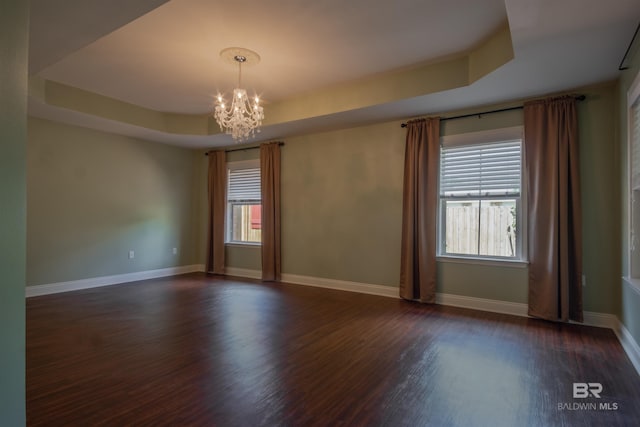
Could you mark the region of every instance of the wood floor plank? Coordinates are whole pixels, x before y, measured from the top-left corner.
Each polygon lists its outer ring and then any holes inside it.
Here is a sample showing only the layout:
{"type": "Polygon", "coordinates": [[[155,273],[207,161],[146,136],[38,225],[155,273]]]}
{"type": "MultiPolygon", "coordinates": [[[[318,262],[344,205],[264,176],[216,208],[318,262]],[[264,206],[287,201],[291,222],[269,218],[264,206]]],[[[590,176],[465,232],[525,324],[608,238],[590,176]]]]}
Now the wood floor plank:
{"type": "Polygon", "coordinates": [[[640,379],[611,330],[536,320],[456,308],[413,303],[381,297],[285,284],[264,284],[251,280],[215,277],[197,273],[188,275],[31,298],[27,299],[27,419],[30,426],[86,425],[299,426],[589,426],[640,426],[640,379]],[[573,382],[601,382],[601,398],[573,399],[573,382]]]}

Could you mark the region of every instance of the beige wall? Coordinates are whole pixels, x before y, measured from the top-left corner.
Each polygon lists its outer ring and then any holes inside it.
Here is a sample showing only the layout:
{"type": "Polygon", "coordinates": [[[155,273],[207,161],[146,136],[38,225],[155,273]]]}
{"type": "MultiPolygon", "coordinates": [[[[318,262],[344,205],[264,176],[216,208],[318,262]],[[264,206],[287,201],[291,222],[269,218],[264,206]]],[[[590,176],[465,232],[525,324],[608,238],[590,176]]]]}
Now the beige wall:
{"type": "MultiPolygon", "coordinates": [[[[397,286],[399,278],[400,237],[402,194],[402,177],[405,131],[401,129],[399,121],[288,138],[282,152],[282,223],[283,273],[391,286],[397,286]]],[[[612,313],[616,311],[620,272],[619,261],[620,251],[618,226],[619,196],[615,189],[619,182],[615,119],[616,93],[614,83],[579,90],[588,96],[579,106],[584,225],[584,272],[588,281],[584,291],[585,310],[612,313]]],[[[527,301],[527,268],[439,262],[438,292],[522,303],[527,301]]],[[[447,135],[513,126],[522,124],[522,110],[444,122],[442,132],[447,135]]],[[[260,270],[256,249],[234,248],[228,252],[228,266],[260,270]]],[[[500,108],[512,104],[485,107],[500,108]]],[[[444,116],[468,112],[450,112],[444,116]]]]}
{"type": "Polygon", "coordinates": [[[197,260],[196,234],[198,226],[195,220],[198,201],[195,190],[201,183],[195,165],[196,151],[169,146],[29,117],[28,138],[27,285],[36,285],[194,264],[197,260]],[[135,258],[128,259],[128,250],[134,250],[135,258]],[[178,249],[177,256],[172,253],[173,247],[178,249]]]}

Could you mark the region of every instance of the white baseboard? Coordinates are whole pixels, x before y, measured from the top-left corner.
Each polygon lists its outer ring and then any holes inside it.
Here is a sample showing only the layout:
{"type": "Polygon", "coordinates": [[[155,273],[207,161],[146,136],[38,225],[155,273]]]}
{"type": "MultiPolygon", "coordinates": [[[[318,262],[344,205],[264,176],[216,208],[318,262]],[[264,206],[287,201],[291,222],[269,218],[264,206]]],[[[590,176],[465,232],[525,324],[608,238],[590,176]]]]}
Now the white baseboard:
{"type": "MultiPolygon", "coordinates": [[[[463,296],[451,294],[444,294],[438,293],[436,296],[436,303],[448,306],[453,306],[458,307],[518,316],[523,317],[528,317],[528,305],[523,303],[517,303],[504,301],[463,296]]],[[[617,317],[611,314],[592,312],[583,312],[584,318],[582,323],[574,323],[590,326],[614,329],[617,327],[618,321],[617,317]]]]}
{"type": "Polygon", "coordinates": [[[577,323],[582,325],[592,326],[611,329],[615,331],[617,329],[619,322],[617,316],[612,314],[593,312],[583,311],[583,323],[577,323]]]}
{"type": "Polygon", "coordinates": [[[473,309],[497,313],[514,315],[524,317],[528,317],[527,312],[528,308],[526,304],[495,300],[480,298],[464,296],[452,294],[436,293],[436,303],[441,305],[450,306],[473,309]]]}
{"type": "Polygon", "coordinates": [[[63,282],[32,286],[27,286],[25,290],[26,298],[50,294],[79,290],[112,285],[170,276],[194,272],[204,271],[204,265],[188,265],[161,269],[99,277],[63,282]]]}
{"type": "Polygon", "coordinates": [[[225,275],[241,277],[255,279],[261,279],[262,275],[261,271],[257,270],[239,268],[231,267],[225,267],[225,275]]]}
{"type": "Polygon", "coordinates": [[[629,358],[639,375],[640,375],[640,347],[631,334],[627,329],[622,323],[618,321],[616,326],[614,330],[622,346],[629,358]]]}
{"type": "MultiPolygon", "coordinates": [[[[386,286],[322,278],[289,274],[282,274],[282,282],[362,293],[395,298],[400,298],[397,286],[386,286]]],[[[442,293],[436,293],[436,303],[444,305],[519,316],[528,318],[528,304],[465,296],[442,293]]],[[[590,312],[584,312],[584,325],[615,329],[618,322],[616,316],[609,314],[590,312]]]]}
{"type": "Polygon", "coordinates": [[[398,289],[397,287],[379,285],[337,280],[333,279],[321,278],[289,274],[282,274],[281,282],[301,285],[318,287],[331,289],[375,295],[395,298],[399,298],[398,289]]]}
{"type": "MultiPolygon", "coordinates": [[[[280,282],[310,286],[389,297],[394,298],[400,298],[397,286],[387,286],[307,276],[283,273],[280,282]]],[[[519,316],[528,318],[528,308],[527,304],[442,293],[437,293],[436,298],[437,304],[519,316]]],[[[584,325],[616,329],[618,322],[617,317],[610,314],[591,312],[584,312],[584,325]]],[[[257,279],[261,278],[261,271],[255,270],[226,267],[227,275],[257,279]]]]}

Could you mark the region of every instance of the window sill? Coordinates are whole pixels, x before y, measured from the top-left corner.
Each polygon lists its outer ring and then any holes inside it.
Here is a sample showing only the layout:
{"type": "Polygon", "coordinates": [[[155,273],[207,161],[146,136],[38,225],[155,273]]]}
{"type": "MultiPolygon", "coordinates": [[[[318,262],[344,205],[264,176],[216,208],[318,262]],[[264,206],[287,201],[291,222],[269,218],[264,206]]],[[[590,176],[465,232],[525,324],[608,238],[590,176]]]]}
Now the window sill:
{"type": "Polygon", "coordinates": [[[513,268],[527,268],[529,263],[526,261],[518,260],[496,259],[491,259],[473,258],[450,256],[437,256],[436,258],[437,262],[450,263],[469,264],[500,267],[513,268]]]}
{"type": "Polygon", "coordinates": [[[259,248],[263,245],[261,243],[245,242],[225,242],[225,247],[244,247],[259,248]]]}

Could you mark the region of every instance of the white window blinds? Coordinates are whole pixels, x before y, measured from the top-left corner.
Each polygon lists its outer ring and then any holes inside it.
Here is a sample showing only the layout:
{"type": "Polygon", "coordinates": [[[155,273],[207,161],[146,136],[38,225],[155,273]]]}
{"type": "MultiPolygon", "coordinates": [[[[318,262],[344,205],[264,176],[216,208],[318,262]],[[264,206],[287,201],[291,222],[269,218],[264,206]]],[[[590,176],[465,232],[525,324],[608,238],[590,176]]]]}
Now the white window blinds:
{"type": "Polygon", "coordinates": [[[246,168],[244,169],[233,169],[229,170],[228,183],[228,189],[227,200],[230,202],[234,202],[261,201],[260,174],[260,168],[246,168]]]}
{"type": "Polygon", "coordinates": [[[471,145],[452,147],[443,147],[441,153],[440,188],[440,194],[445,197],[492,196],[516,196],[520,195],[521,177],[521,139],[496,143],[471,145]]]}
{"type": "Polygon", "coordinates": [[[629,127],[629,134],[631,150],[632,188],[634,190],[640,190],[640,96],[631,107],[629,119],[630,120],[629,127]]]}

